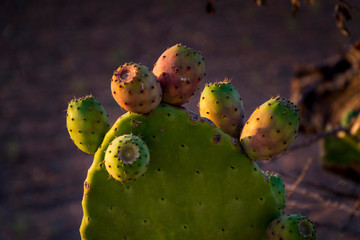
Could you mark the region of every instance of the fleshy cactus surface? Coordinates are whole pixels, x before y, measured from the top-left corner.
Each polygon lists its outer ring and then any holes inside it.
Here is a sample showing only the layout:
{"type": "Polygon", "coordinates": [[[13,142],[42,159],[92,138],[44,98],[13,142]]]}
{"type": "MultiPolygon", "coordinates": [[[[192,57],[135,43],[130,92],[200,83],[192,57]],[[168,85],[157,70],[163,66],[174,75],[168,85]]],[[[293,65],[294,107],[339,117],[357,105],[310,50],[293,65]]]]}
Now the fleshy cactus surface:
{"type": "Polygon", "coordinates": [[[274,194],[278,201],[279,205],[279,210],[284,210],[286,206],[286,193],[285,186],[281,177],[278,173],[270,172],[265,172],[265,173],[268,178],[271,185],[272,190],[274,194]]]}
{"type": "Polygon", "coordinates": [[[144,141],[140,138],[136,136],[130,135],[124,135],[114,139],[109,145],[108,149],[106,151],[104,159],[106,169],[111,177],[121,182],[135,180],[137,179],[145,173],[148,167],[150,159],[150,155],[147,146],[144,141]]]}
{"type": "Polygon", "coordinates": [[[106,133],[110,127],[109,124],[109,120],[106,112],[101,104],[92,96],[85,96],[87,97],[72,100],[68,105],[66,123],[69,134],[71,138],[77,147],[81,150],[85,152],[90,154],[94,154],[98,148],[102,141],[106,133]]]}
{"type": "Polygon", "coordinates": [[[208,85],[202,95],[204,106],[199,106],[205,113],[202,117],[178,105],[185,103],[193,94],[205,74],[203,58],[200,53],[179,44],[162,53],[153,71],[161,82],[144,66],[137,64],[125,64],[116,71],[111,82],[112,94],[121,107],[129,111],[120,117],[110,130],[107,116],[101,105],[92,97],[72,101],[68,106],[67,123],[70,135],[78,147],[89,153],[95,153],[94,160],[88,172],[84,185],[84,192],[82,204],[84,213],[80,229],[81,238],[85,240],[144,240],[177,240],[222,239],[226,240],[245,239],[265,240],[269,228],[271,239],[289,240],[302,238],[292,238],[295,232],[309,240],[313,239],[313,230],[307,218],[293,217],[279,218],[284,210],[285,200],[285,189],[281,178],[275,174],[265,174],[253,160],[267,158],[284,150],[296,135],[298,124],[298,109],[282,98],[272,99],[256,110],[250,118],[240,145],[239,139],[243,118],[243,106],[240,96],[229,82],[208,85]],[[165,103],[160,103],[162,91],[165,103]],[[223,115],[231,120],[224,122],[223,115]],[[279,228],[278,223],[284,223],[279,228]]]}
{"type": "Polygon", "coordinates": [[[111,82],[111,88],[112,94],[117,103],[125,110],[133,112],[142,114],[149,113],[158,106],[161,100],[162,94],[161,86],[156,77],[148,68],[140,64],[132,63],[126,63],[118,68],[114,73],[111,82]]]}
{"type": "Polygon", "coordinates": [[[213,121],[216,125],[219,128],[226,133],[236,138],[239,138],[242,128],[244,124],[244,106],[240,95],[227,79],[222,82],[211,84],[207,84],[201,94],[200,100],[198,105],[200,114],[203,117],[205,117],[213,121]]]}
{"type": "Polygon", "coordinates": [[[244,126],[240,139],[241,144],[247,155],[254,160],[266,160],[286,150],[289,145],[296,137],[299,125],[299,111],[297,107],[289,101],[283,98],[278,97],[276,98],[272,98],[263,104],[254,111],[244,126]]]}
{"type": "Polygon", "coordinates": [[[149,115],[143,115],[128,113],[120,117],[106,136],[101,148],[97,152],[85,182],[83,205],[84,215],[81,227],[81,235],[83,239],[166,239],[239,239],[266,239],[267,226],[276,217],[280,216],[279,205],[266,178],[257,165],[243,154],[238,141],[226,134],[204,119],[188,111],[165,104],[161,105],[149,115]],[[130,133],[141,136],[148,146],[151,156],[151,163],[144,176],[136,180],[122,183],[110,177],[104,165],[105,151],[112,147],[111,143],[119,136],[130,133]]]}
{"type": "Polygon", "coordinates": [[[158,78],[160,82],[163,93],[163,100],[164,102],[176,105],[181,105],[187,102],[197,89],[200,82],[205,77],[205,68],[204,59],[201,53],[194,50],[181,44],[177,44],[161,54],[154,67],[153,72],[158,78]]]}
{"type": "Polygon", "coordinates": [[[272,222],[269,226],[267,234],[269,240],[316,240],[316,230],[312,221],[308,218],[304,216],[296,214],[292,214],[290,215],[282,216],[272,221],[272,222]]]}

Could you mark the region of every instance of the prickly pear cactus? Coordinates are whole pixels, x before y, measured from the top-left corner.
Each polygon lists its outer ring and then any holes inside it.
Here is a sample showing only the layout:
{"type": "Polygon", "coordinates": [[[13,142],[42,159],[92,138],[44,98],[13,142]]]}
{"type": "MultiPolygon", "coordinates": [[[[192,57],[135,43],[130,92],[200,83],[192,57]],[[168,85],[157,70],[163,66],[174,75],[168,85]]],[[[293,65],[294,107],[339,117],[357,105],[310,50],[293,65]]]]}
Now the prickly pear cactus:
{"type": "MultiPolygon", "coordinates": [[[[243,150],[238,139],[225,133],[210,120],[189,111],[185,107],[171,105],[164,102],[145,114],[128,112],[118,119],[104,137],[100,134],[98,138],[99,144],[85,181],[82,205],[84,213],[80,229],[82,239],[116,240],[121,239],[173,240],[224,239],[266,239],[268,225],[275,219],[281,216],[284,206],[284,197],[282,181],[277,178],[268,177],[243,150]]],[[[196,69],[192,64],[190,69],[186,68],[186,77],[196,76],[194,85],[203,78],[203,63],[201,58],[195,60],[196,69]]],[[[198,57],[198,53],[176,46],[181,49],[178,56],[166,55],[162,58],[172,58],[181,57],[181,63],[188,57],[198,57]]],[[[185,82],[177,87],[185,87],[189,83],[185,82]]],[[[288,128],[277,124],[277,129],[288,128]]],[[[164,97],[167,90],[162,89],[164,97]]],[[[187,89],[179,91],[190,93],[187,89]]],[[[135,95],[131,98],[136,99],[135,95]]]]}

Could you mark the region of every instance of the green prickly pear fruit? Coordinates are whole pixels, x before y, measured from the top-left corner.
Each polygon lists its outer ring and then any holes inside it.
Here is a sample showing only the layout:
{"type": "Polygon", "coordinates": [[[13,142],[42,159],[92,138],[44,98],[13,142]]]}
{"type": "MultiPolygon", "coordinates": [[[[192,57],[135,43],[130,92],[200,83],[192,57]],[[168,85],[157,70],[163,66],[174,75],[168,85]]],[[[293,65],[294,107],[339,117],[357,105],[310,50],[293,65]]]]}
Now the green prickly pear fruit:
{"type": "Polygon", "coordinates": [[[292,214],[290,215],[284,215],[272,221],[269,225],[267,232],[267,236],[268,240],[316,240],[316,230],[312,221],[308,217],[296,214],[292,214]]]}
{"type": "Polygon", "coordinates": [[[135,181],[137,179],[145,173],[148,167],[150,158],[148,148],[144,141],[140,138],[136,136],[132,135],[124,135],[115,138],[109,145],[106,151],[104,160],[106,169],[111,177],[121,182],[133,180],[135,181]]]}
{"type": "Polygon", "coordinates": [[[286,206],[286,193],[285,186],[281,177],[278,173],[270,172],[265,172],[265,174],[268,178],[271,185],[271,188],[274,194],[278,201],[279,205],[279,210],[284,210],[286,206]]]}
{"type": "Polygon", "coordinates": [[[204,59],[201,53],[181,44],[176,45],[167,49],[159,58],[155,64],[153,72],[158,78],[160,82],[163,93],[163,101],[175,105],[181,105],[187,102],[197,89],[200,82],[205,77],[205,68],[204,59]]]}
{"type": "Polygon", "coordinates": [[[67,112],[67,128],[71,138],[77,147],[81,150],[85,152],[90,154],[94,154],[100,145],[106,133],[110,127],[109,122],[108,116],[105,110],[101,104],[92,96],[90,95],[83,98],[77,99],[72,100],[68,105],[67,112]]]}
{"type": "Polygon", "coordinates": [[[295,138],[297,134],[299,125],[299,108],[289,101],[283,98],[278,97],[276,98],[272,98],[263,104],[254,111],[246,123],[241,134],[240,141],[244,150],[249,157],[254,160],[266,160],[286,150],[289,145],[295,138]]]}
{"type": "Polygon", "coordinates": [[[162,92],[160,84],[155,75],[146,67],[140,64],[132,63],[127,63],[119,67],[116,71],[115,71],[111,81],[111,87],[112,95],[120,107],[128,111],[137,113],[141,114],[145,114],[150,112],[158,106],[161,100],[162,92]]]}
{"type": "Polygon", "coordinates": [[[239,138],[242,128],[244,124],[244,106],[241,98],[239,94],[235,88],[231,84],[229,80],[226,79],[222,82],[211,84],[206,85],[204,89],[201,94],[200,100],[198,105],[200,114],[203,117],[205,117],[213,121],[219,129],[220,128],[224,132],[236,138],[239,138]]]}

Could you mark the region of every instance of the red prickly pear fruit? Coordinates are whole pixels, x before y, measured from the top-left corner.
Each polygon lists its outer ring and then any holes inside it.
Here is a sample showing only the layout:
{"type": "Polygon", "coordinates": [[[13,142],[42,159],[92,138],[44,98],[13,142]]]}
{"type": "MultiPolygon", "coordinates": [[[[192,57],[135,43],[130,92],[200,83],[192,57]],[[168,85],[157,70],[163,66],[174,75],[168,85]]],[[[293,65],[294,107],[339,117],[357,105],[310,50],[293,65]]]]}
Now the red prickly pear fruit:
{"type": "Polygon", "coordinates": [[[163,101],[175,105],[181,105],[187,102],[197,89],[200,82],[205,77],[205,68],[204,59],[201,53],[194,50],[181,44],[176,45],[167,49],[159,58],[155,64],[153,72],[158,78],[160,82],[163,93],[163,101]]]}
{"type": "Polygon", "coordinates": [[[277,218],[272,221],[269,225],[267,231],[267,240],[276,240],[280,239],[285,240],[316,240],[316,229],[312,221],[308,217],[297,214],[291,214],[289,215],[284,215],[277,218]]]}
{"type": "Polygon", "coordinates": [[[158,106],[161,100],[162,92],[160,84],[155,75],[146,67],[140,64],[132,63],[126,63],[118,68],[114,73],[111,82],[111,87],[112,95],[120,107],[128,111],[141,114],[145,114],[150,112],[158,106]]]}
{"type": "Polygon", "coordinates": [[[200,100],[198,105],[200,114],[203,117],[205,117],[213,121],[217,127],[221,129],[224,132],[235,138],[239,138],[242,129],[244,124],[244,106],[241,98],[239,94],[235,88],[231,84],[229,80],[226,79],[222,82],[211,84],[206,85],[204,89],[201,94],[200,100]]]}
{"type": "Polygon", "coordinates": [[[278,97],[276,98],[272,98],[263,104],[254,111],[246,123],[242,131],[240,138],[240,142],[244,150],[249,157],[254,160],[266,160],[286,150],[291,142],[294,140],[297,134],[299,125],[299,108],[289,101],[283,98],[278,97]]]}

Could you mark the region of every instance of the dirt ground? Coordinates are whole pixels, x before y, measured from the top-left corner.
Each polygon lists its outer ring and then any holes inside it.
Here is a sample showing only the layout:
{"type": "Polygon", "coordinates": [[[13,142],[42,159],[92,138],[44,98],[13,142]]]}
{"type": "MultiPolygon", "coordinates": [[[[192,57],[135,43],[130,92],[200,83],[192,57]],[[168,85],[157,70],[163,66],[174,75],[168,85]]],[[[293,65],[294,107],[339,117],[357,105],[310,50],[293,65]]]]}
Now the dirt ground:
{"type": "MultiPolygon", "coordinates": [[[[91,93],[99,99],[109,113],[111,124],[123,113],[112,98],[110,91],[110,79],[114,70],[120,65],[128,61],[138,62],[151,67],[166,48],[180,42],[201,51],[205,57],[206,77],[200,88],[207,82],[219,81],[226,77],[230,78],[244,99],[247,118],[254,108],[272,96],[279,95],[289,97],[289,87],[294,68],[305,63],[317,63],[339,52],[353,40],[360,37],[359,12],[349,24],[352,37],[346,38],[339,33],[333,20],[333,1],[317,0],[315,6],[304,6],[295,19],[290,16],[290,1],[268,1],[268,7],[258,8],[253,1],[214,1],[216,13],[208,16],[205,10],[206,1],[179,0],[85,1],[55,0],[49,1],[4,0],[0,2],[0,200],[0,239],[7,240],[20,239],[57,240],[81,238],[78,231],[82,216],[81,202],[83,189],[83,182],[93,157],[78,151],[69,138],[65,125],[65,110],[70,99],[91,93]]],[[[319,161],[319,145],[313,145],[284,155],[266,163],[259,163],[263,169],[278,171],[283,177],[289,192],[306,164],[310,161],[309,170],[288,201],[287,213],[300,213],[308,216],[317,224],[319,240],[360,239],[360,213],[352,208],[360,194],[359,185],[323,170],[319,161]]],[[[195,112],[199,96],[198,92],[186,106],[195,112]]],[[[304,140],[306,136],[300,136],[297,142],[304,140]]]]}

